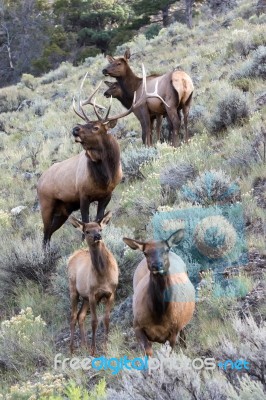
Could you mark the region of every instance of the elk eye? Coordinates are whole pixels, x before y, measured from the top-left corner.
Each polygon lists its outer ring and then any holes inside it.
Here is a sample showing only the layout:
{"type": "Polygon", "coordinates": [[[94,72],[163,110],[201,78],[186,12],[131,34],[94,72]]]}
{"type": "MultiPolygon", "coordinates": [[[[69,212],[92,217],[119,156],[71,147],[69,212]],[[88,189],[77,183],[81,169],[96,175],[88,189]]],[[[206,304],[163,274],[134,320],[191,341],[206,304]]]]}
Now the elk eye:
{"type": "Polygon", "coordinates": [[[98,126],[94,126],[93,129],[93,131],[97,132],[99,129],[99,127],[98,126]]]}
{"type": "Polygon", "coordinates": [[[88,230],[84,232],[86,233],[84,234],[87,234],[88,236],[89,232],[88,230]]]}
{"type": "Polygon", "coordinates": [[[121,62],[118,62],[117,65],[120,66],[121,64],[121,62]]]}

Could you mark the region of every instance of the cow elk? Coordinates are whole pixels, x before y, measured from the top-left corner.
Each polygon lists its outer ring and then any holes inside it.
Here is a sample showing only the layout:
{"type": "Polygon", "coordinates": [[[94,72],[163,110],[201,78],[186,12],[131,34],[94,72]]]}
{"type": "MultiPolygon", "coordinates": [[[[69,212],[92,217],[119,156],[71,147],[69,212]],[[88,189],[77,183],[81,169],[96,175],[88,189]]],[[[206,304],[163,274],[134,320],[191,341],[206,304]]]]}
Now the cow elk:
{"type": "Polygon", "coordinates": [[[189,322],[192,318],[195,306],[195,292],[194,287],[188,277],[185,264],[181,258],[174,253],[170,251],[171,246],[179,242],[182,238],[185,230],[181,229],[172,234],[166,241],[151,241],[143,242],[135,239],[123,238],[124,242],[131,248],[141,250],[145,256],[138,266],[134,274],[133,283],[134,292],[133,297],[134,330],[137,338],[144,348],[146,355],[152,356],[152,342],[164,343],[168,340],[173,350],[178,335],[183,335],[183,329],[189,322]]]}
{"type": "MultiPolygon", "coordinates": [[[[104,82],[108,87],[108,89],[104,92],[104,96],[108,98],[112,97],[117,99],[124,107],[129,108],[131,104],[132,100],[132,99],[126,96],[118,82],[114,82],[104,81],[104,82]]],[[[163,116],[158,114],[150,114],[151,133],[153,130],[154,122],[156,119],[156,131],[157,141],[160,141],[161,135],[161,131],[163,116]]],[[[134,111],[134,113],[139,120],[141,124],[143,127],[141,115],[140,110],[138,109],[134,111]]],[[[146,132],[142,131],[142,137],[145,138],[145,133],[146,132]]],[[[152,143],[152,136],[151,138],[151,145],[152,143]]]]}
{"type": "MultiPolygon", "coordinates": [[[[133,97],[132,107],[120,114],[109,118],[111,106],[111,101],[105,117],[102,117],[97,110],[95,103],[92,103],[92,98],[98,90],[100,85],[96,89],[88,99],[83,102],[79,101],[79,109],[75,109],[75,104],[73,99],[73,107],[76,114],[87,122],[83,125],[78,124],[72,132],[76,142],[80,143],[85,150],[75,156],[63,161],[54,164],[40,177],[37,188],[44,227],[44,244],[49,243],[52,234],[61,227],[73,211],[80,209],[83,222],[89,222],[89,204],[97,200],[98,204],[96,220],[99,220],[104,216],[105,209],[109,202],[114,188],[118,185],[122,178],[122,174],[119,145],[114,136],[108,134],[108,129],[115,126],[119,118],[125,117],[141,105],[149,96],[160,97],[155,93],[147,93],[146,90],[136,103],[136,96],[133,97]],[[92,104],[97,117],[97,121],[91,121],[86,114],[83,107],[86,104],[92,104]]],[[[80,90],[81,91],[84,82],[84,78],[80,90]]]]}
{"type": "Polygon", "coordinates": [[[152,90],[158,81],[158,93],[164,101],[164,103],[158,98],[154,99],[150,98],[139,108],[135,114],[141,123],[142,129],[142,139],[144,144],[151,145],[151,115],[157,114],[165,116],[167,115],[171,123],[172,129],[172,144],[176,147],[179,141],[179,133],[181,122],[181,115],[181,109],[184,117],[185,135],[185,141],[188,142],[188,131],[187,127],[189,110],[191,105],[194,87],[191,78],[183,71],[175,71],[166,73],[162,75],[152,75],[144,79],[135,75],[128,63],[130,56],[130,51],[126,50],[124,57],[115,58],[111,56],[107,56],[109,63],[102,71],[105,76],[115,77],[123,91],[123,97],[130,101],[136,91],[138,99],[143,90],[144,82],[146,82],[148,90],[152,90]],[[164,106],[167,104],[169,107],[164,106]]]}
{"type": "Polygon", "coordinates": [[[84,320],[89,309],[91,314],[92,337],[91,354],[94,355],[96,348],[96,334],[98,323],[96,308],[98,303],[105,300],[105,314],[104,318],[105,336],[105,347],[106,347],[109,328],[110,313],[113,303],[119,275],[117,263],[113,255],[107,248],[102,240],[101,232],[103,227],[108,223],[111,217],[111,212],[107,212],[101,220],[97,222],[84,223],[71,215],[69,219],[73,226],[82,232],[85,236],[89,249],[82,249],[78,250],[71,255],[68,262],[68,271],[71,306],[71,319],[70,326],[71,330],[70,345],[71,353],[74,349],[74,333],[76,324],[78,321],[81,338],[81,346],[87,347],[87,342],[85,336],[84,320]],[[82,304],[78,312],[78,303],[80,296],[82,299],[82,304]]]}

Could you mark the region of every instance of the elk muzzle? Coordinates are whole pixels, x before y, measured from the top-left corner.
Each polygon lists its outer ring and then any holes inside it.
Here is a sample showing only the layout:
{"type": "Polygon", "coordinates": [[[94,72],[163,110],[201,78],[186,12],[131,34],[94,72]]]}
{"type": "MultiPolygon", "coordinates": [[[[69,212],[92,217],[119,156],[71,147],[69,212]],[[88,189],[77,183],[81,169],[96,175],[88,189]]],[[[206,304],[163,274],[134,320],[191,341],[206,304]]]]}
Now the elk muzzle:
{"type": "Polygon", "coordinates": [[[94,238],[93,236],[94,242],[96,242],[102,240],[102,237],[100,233],[94,234],[94,238]]]}
{"type": "Polygon", "coordinates": [[[72,133],[75,138],[75,142],[81,142],[81,140],[79,136],[80,131],[80,127],[78,126],[77,126],[73,128],[72,133]]]}
{"type": "Polygon", "coordinates": [[[164,267],[164,266],[163,262],[155,262],[157,263],[152,263],[151,266],[151,272],[154,274],[160,273],[158,274],[164,274],[166,271],[164,267]]]}
{"type": "Polygon", "coordinates": [[[109,74],[107,69],[106,68],[102,70],[103,75],[108,76],[109,74]]]}

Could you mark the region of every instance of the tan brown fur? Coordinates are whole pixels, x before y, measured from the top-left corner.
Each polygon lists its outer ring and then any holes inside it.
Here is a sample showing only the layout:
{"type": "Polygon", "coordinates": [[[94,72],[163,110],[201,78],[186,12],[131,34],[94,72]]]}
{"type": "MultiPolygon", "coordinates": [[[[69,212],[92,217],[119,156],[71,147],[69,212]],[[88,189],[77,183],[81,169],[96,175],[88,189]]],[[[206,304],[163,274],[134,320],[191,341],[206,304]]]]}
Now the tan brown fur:
{"type": "MultiPolygon", "coordinates": [[[[188,133],[187,126],[189,110],[190,109],[194,87],[191,79],[188,74],[182,71],[175,71],[166,73],[160,76],[149,76],[146,83],[148,92],[153,92],[157,81],[158,83],[158,93],[161,97],[170,107],[165,106],[159,98],[149,98],[146,103],[141,106],[134,113],[141,122],[142,130],[142,141],[149,146],[151,145],[151,115],[157,114],[165,116],[167,115],[172,125],[172,142],[173,146],[177,146],[178,144],[181,121],[180,111],[182,111],[184,117],[185,133],[185,141],[188,142],[188,133]]],[[[108,56],[109,65],[102,71],[104,75],[115,77],[120,86],[123,91],[123,96],[129,100],[133,98],[133,95],[136,90],[137,98],[142,95],[143,83],[142,79],[136,76],[130,67],[128,63],[130,57],[130,53],[127,49],[123,57],[115,58],[108,56]]]]}
{"type": "Polygon", "coordinates": [[[133,239],[124,238],[125,243],[129,245],[132,249],[139,249],[145,254],[145,258],[139,264],[134,274],[133,283],[134,294],[133,297],[133,308],[134,320],[133,324],[137,338],[143,346],[146,354],[152,356],[152,347],[151,342],[155,342],[164,343],[168,340],[173,349],[177,338],[192,318],[195,307],[195,293],[194,288],[189,279],[186,270],[185,265],[181,259],[169,250],[173,243],[179,241],[182,234],[180,229],[165,242],[154,241],[146,242],[137,241],[133,239]],[[164,297],[167,292],[174,285],[178,301],[173,297],[169,301],[164,297]]]}
{"type": "MultiPolygon", "coordinates": [[[[89,122],[85,125],[79,125],[73,129],[73,134],[77,143],[81,143],[84,149],[80,154],[63,161],[53,164],[48,170],[44,172],[38,182],[37,189],[44,227],[44,243],[49,242],[52,235],[55,231],[61,227],[71,213],[76,210],[80,209],[83,222],[89,222],[89,207],[91,202],[98,201],[98,206],[96,219],[102,219],[105,209],[111,198],[112,193],[114,189],[122,179],[122,174],[119,145],[113,136],[108,134],[109,125],[96,120],[95,122],[89,122]]],[[[112,123],[112,127],[116,124],[112,123]]]]}
{"type": "Polygon", "coordinates": [[[105,332],[105,347],[107,339],[109,327],[110,312],[114,301],[114,297],[118,281],[118,268],[117,263],[113,255],[107,248],[102,240],[101,235],[102,227],[108,223],[112,215],[108,211],[99,223],[94,222],[88,223],[84,223],[71,216],[69,221],[85,235],[88,246],[87,250],[81,249],[74,252],[70,257],[68,263],[68,269],[69,285],[71,304],[71,328],[70,349],[73,353],[74,345],[74,332],[76,323],[78,322],[81,336],[81,345],[87,347],[87,342],[85,336],[84,321],[89,308],[91,313],[92,339],[91,354],[94,355],[96,348],[96,333],[98,322],[96,311],[96,307],[99,302],[105,300],[105,314],[104,318],[105,332]],[[78,298],[82,298],[82,306],[78,312],[78,298]]]}

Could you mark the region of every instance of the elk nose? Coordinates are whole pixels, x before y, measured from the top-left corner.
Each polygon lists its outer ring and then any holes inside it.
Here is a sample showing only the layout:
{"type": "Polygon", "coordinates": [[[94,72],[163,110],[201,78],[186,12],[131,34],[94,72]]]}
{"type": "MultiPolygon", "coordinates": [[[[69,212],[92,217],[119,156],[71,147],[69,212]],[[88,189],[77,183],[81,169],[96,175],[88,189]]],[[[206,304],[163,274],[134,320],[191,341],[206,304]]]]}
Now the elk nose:
{"type": "Polygon", "coordinates": [[[101,235],[98,233],[94,235],[94,241],[98,241],[102,239],[101,235]]]}
{"type": "Polygon", "coordinates": [[[108,75],[107,69],[103,69],[102,72],[104,75],[108,75]]]}
{"type": "Polygon", "coordinates": [[[152,270],[157,271],[163,270],[164,265],[163,264],[162,262],[157,262],[151,265],[152,269],[152,270]]]}
{"type": "Polygon", "coordinates": [[[77,125],[76,127],[74,127],[72,132],[73,136],[76,136],[74,137],[78,136],[80,129],[77,125]]]}

